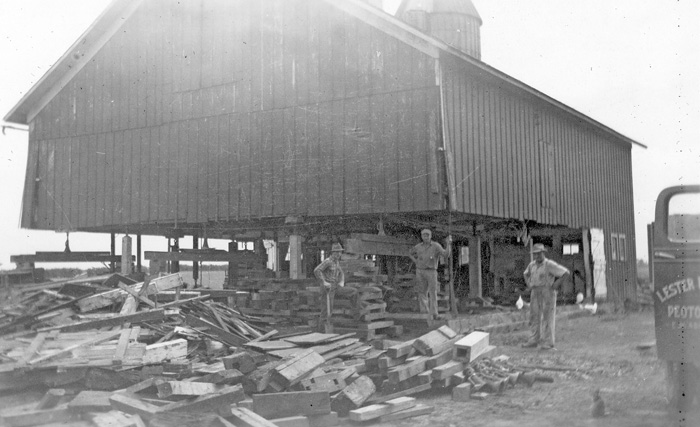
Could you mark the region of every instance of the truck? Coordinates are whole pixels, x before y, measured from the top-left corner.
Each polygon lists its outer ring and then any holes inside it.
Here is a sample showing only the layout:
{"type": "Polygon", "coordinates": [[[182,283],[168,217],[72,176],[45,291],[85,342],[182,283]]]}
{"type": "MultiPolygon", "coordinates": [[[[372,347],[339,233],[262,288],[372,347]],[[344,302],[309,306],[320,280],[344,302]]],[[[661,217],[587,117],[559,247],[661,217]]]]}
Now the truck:
{"type": "Polygon", "coordinates": [[[666,393],[671,410],[684,412],[697,409],[700,404],[700,185],[682,185],[666,188],[660,192],[656,202],[654,222],[648,226],[650,268],[650,275],[653,279],[653,291],[656,345],[659,359],[664,362],[666,371],[666,393]]]}

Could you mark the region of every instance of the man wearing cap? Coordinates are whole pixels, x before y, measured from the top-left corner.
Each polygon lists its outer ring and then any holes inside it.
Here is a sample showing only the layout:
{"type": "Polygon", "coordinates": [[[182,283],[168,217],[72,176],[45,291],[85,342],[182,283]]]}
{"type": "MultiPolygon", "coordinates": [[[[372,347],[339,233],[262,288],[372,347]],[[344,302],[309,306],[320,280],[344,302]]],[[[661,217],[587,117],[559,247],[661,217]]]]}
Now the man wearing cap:
{"type": "MultiPolygon", "coordinates": [[[[437,302],[438,280],[437,269],[439,259],[445,259],[447,252],[439,243],[432,241],[432,232],[428,229],[422,229],[421,234],[422,242],[412,248],[409,253],[409,257],[416,264],[416,288],[419,300],[421,312],[428,313],[429,319],[432,320],[437,319],[438,313],[437,302]]],[[[445,243],[449,246],[452,237],[448,236],[445,243]]]]}
{"type": "Polygon", "coordinates": [[[321,281],[321,315],[320,319],[322,323],[327,321],[333,310],[334,297],[337,289],[344,286],[345,279],[343,271],[339,263],[343,249],[342,245],[338,243],[333,243],[331,250],[331,255],[318,265],[314,270],[315,277],[321,281]],[[329,299],[330,313],[328,312],[328,308],[326,303],[327,295],[329,299]]]}
{"type": "Polygon", "coordinates": [[[545,257],[546,249],[543,244],[534,244],[532,251],[533,259],[524,272],[524,278],[528,288],[531,289],[530,308],[530,316],[529,323],[532,337],[522,346],[526,348],[536,347],[539,343],[542,349],[549,350],[554,348],[555,340],[555,318],[557,291],[570,274],[569,270],[563,266],[545,257]]]}

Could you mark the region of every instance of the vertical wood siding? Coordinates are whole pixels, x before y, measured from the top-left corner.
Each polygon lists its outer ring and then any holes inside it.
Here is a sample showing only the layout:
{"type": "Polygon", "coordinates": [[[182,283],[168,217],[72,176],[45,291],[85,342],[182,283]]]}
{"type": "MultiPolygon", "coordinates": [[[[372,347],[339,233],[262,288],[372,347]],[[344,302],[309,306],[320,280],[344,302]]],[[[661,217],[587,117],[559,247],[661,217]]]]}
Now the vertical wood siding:
{"type": "Polygon", "coordinates": [[[454,153],[457,209],[466,213],[534,221],[542,224],[561,225],[573,228],[602,228],[605,233],[609,288],[614,300],[619,301],[636,294],[633,193],[631,163],[631,146],[602,134],[591,126],[554,109],[540,100],[505,89],[497,83],[481,77],[475,71],[448,62],[446,68],[446,124],[454,153]],[[624,233],[627,237],[627,261],[611,261],[611,233],[624,233]]]}
{"type": "Polygon", "coordinates": [[[434,152],[437,140],[439,92],[435,84],[434,59],[319,0],[233,0],[224,2],[152,0],[144,3],[66,87],[32,120],[22,225],[30,228],[75,230],[99,227],[122,228],[132,224],[214,221],[292,215],[331,215],[440,209],[434,152]]]}

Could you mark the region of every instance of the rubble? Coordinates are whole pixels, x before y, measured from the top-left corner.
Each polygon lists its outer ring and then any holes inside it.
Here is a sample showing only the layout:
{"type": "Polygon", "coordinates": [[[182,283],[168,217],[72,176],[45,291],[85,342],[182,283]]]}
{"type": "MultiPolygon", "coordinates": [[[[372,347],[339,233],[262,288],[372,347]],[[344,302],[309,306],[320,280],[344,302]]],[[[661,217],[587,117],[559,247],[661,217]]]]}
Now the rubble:
{"type": "MultiPolygon", "coordinates": [[[[183,290],[181,276],[174,274],[137,282],[115,274],[84,282],[80,296],[62,294],[62,286],[32,287],[2,309],[0,320],[0,391],[17,392],[34,385],[48,388],[44,397],[37,403],[2,410],[0,416],[6,425],[17,426],[79,421],[85,426],[278,425],[332,426],[338,424],[338,417],[347,417],[354,422],[394,420],[431,413],[433,407],[419,403],[414,396],[428,390],[452,390],[453,399],[460,401],[502,393],[508,388],[553,380],[531,369],[512,365],[503,357],[494,358],[495,347],[490,345],[487,332],[458,333],[445,325],[407,341],[393,341],[382,338],[391,326],[383,317],[382,289],[363,283],[349,290],[341,300],[337,325],[353,325],[335,333],[319,333],[306,326],[286,325],[246,313],[244,309],[229,304],[232,294],[224,292],[224,299],[214,293],[183,290]]],[[[301,282],[265,279],[263,288],[292,289],[301,282]]],[[[266,296],[251,301],[272,301],[266,296]]],[[[314,291],[305,285],[303,292],[314,291]]]]}

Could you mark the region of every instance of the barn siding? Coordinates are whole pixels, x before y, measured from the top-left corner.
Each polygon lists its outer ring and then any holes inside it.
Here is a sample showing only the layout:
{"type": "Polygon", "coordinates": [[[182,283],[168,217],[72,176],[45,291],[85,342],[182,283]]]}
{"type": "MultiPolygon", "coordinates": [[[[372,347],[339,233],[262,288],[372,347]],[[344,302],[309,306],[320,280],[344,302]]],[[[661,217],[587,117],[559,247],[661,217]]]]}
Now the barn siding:
{"type": "Polygon", "coordinates": [[[540,100],[510,91],[464,67],[445,62],[446,124],[455,161],[455,178],[458,210],[466,213],[534,221],[543,224],[560,225],[572,228],[602,228],[605,232],[609,290],[613,300],[620,301],[635,295],[636,254],[634,244],[634,216],[632,194],[631,146],[613,141],[589,125],[555,110],[540,100]],[[627,236],[625,261],[611,259],[611,233],[622,233],[627,236]]]}
{"type": "Polygon", "coordinates": [[[290,215],[331,215],[435,209],[440,206],[431,159],[438,134],[426,132],[437,127],[439,101],[432,58],[323,2],[298,0],[207,2],[201,1],[179,2],[161,0],[145,2],[110,40],[33,120],[36,153],[54,158],[54,171],[28,164],[28,177],[50,172],[46,183],[54,183],[53,195],[44,184],[34,196],[32,180],[26,180],[23,224],[34,228],[75,230],[143,223],[201,222],[290,215]]]}

